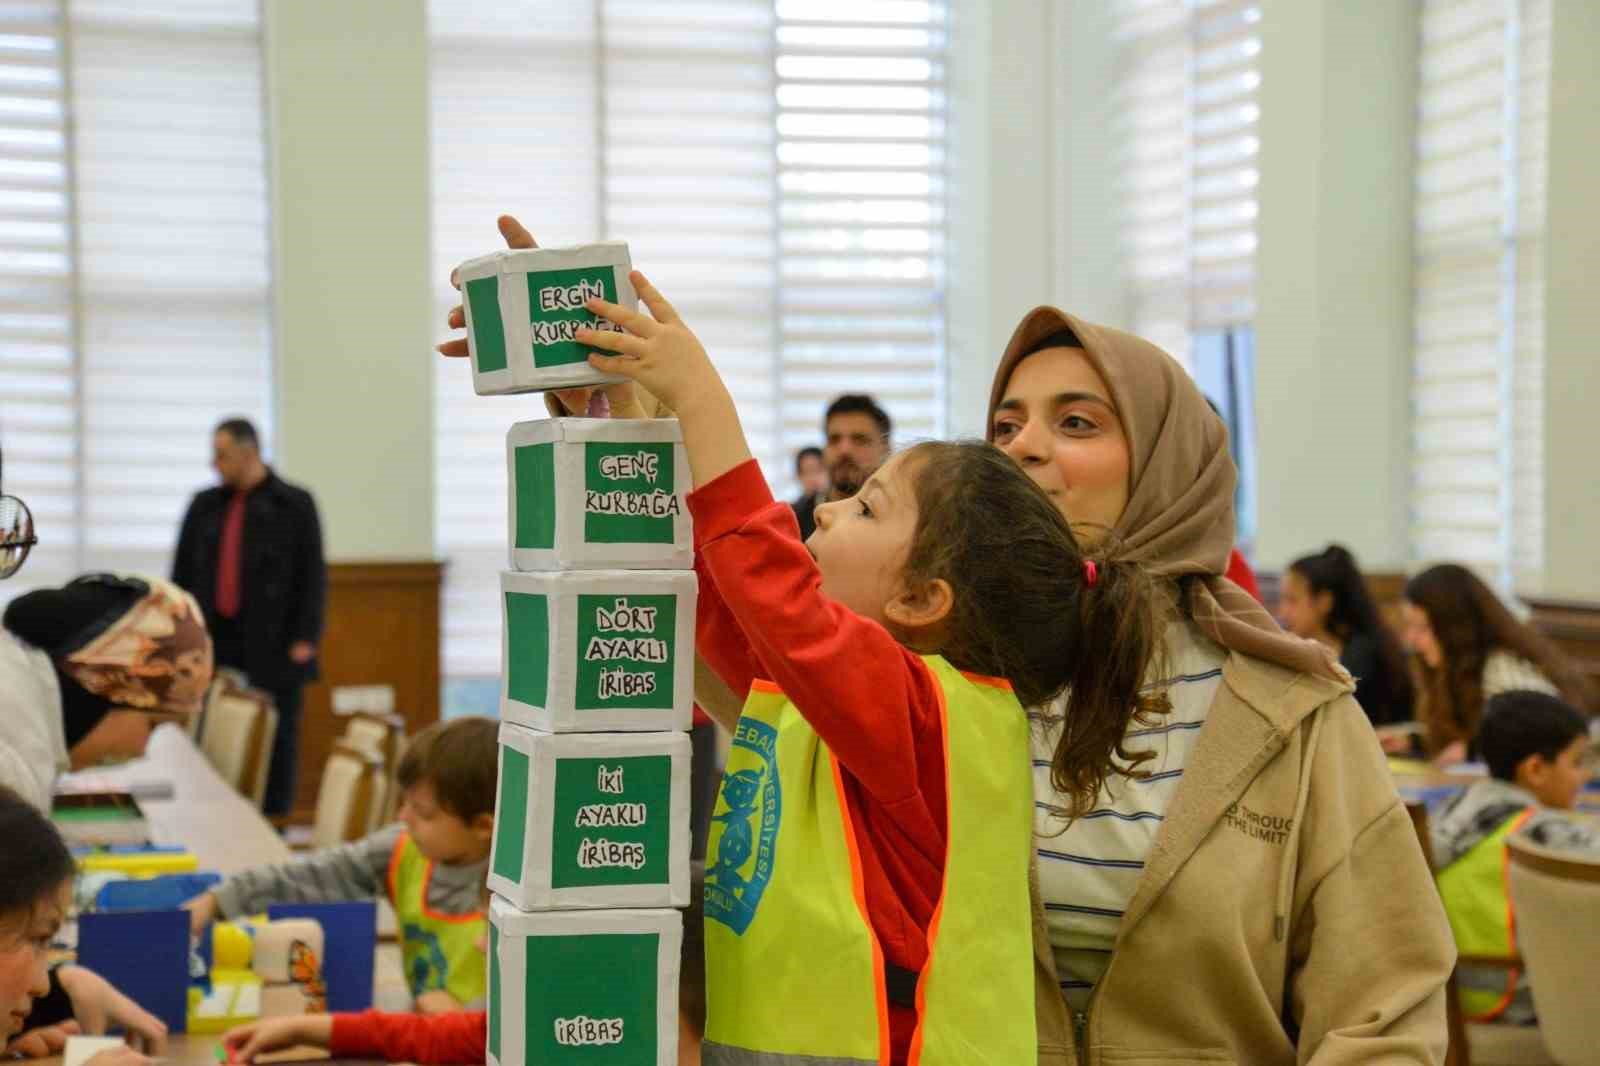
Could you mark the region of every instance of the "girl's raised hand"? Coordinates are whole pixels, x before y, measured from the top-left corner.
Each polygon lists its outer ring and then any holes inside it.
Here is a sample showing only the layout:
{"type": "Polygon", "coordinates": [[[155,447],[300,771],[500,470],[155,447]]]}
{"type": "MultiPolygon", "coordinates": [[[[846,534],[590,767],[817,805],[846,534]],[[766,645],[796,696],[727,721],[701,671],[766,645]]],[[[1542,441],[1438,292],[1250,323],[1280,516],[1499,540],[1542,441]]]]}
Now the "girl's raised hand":
{"type": "Polygon", "coordinates": [[[588,362],[596,369],[621,376],[647,390],[676,411],[695,485],[702,486],[752,458],[731,396],[700,343],[661,294],[639,271],[632,271],[629,277],[650,315],[594,298],[585,305],[589,311],[627,331],[580,329],[574,339],[616,355],[590,354],[588,362]]]}
{"type": "Polygon", "coordinates": [[[584,328],[576,332],[575,340],[617,355],[591,354],[587,362],[601,372],[623,376],[638,384],[677,412],[681,420],[690,415],[696,406],[708,401],[720,403],[727,396],[725,387],[702,346],[663,295],[638,271],[631,271],[630,278],[649,315],[596,298],[586,302],[587,310],[623,328],[626,332],[584,328]]]}

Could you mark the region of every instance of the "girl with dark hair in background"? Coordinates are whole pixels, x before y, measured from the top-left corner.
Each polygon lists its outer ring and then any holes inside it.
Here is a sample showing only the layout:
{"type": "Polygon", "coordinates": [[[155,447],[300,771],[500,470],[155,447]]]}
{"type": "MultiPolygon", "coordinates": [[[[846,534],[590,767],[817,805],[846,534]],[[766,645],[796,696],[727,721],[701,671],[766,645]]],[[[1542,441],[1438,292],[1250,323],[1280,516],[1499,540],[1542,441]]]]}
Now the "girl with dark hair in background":
{"type": "MultiPolygon", "coordinates": [[[[8,1056],[15,1058],[61,1055],[67,1036],[83,1031],[104,1032],[108,1023],[120,1025],[156,1055],[165,1049],[166,1027],[87,968],[71,965],[50,968],[48,954],[69,907],[75,863],[59,833],[43,814],[13,790],[0,785],[0,1039],[8,1056]]],[[[129,1048],[99,1052],[88,1061],[93,1066],[146,1066],[151,1060],[129,1048]]]]}
{"type": "Polygon", "coordinates": [[[1317,641],[1331,648],[1356,680],[1356,699],[1375,726],[1411,720],[1413,689],[1401,648],[1393,632],[1382,620],[1355,559],[1342,545],[1331,545],[1322,552],[1295,560],[1285,574],[1280,592],[1280,615],[1285,626],[1296,635],[1317,641]]]}
{"type": "Polygon", "coordinates": [[[1594,714],[1596,707],[1594,688],[1547,639],[1517,620],[1481,579],[1459,564],[1442,564],[1421,572],[1405,585],[1403,609],[1405,642],[1418,659],[1419,675],[1417,718],[1423,725],[1426,753],[1442,766],[1464,761],[1476,736],[1486,701],[1498,693],[1515,690],[1532,690],[1560,696],[1583,713],[1594,714]]]}

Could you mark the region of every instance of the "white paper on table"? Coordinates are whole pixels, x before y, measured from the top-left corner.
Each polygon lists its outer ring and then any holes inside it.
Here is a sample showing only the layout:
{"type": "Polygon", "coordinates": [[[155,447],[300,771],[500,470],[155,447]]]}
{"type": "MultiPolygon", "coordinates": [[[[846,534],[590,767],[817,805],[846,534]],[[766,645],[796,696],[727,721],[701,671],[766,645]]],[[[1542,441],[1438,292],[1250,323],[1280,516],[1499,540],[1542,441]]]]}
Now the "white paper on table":
{"type": "Polygon", "coordinates": [[[103,1037],[75,1035],[67,1038],[63,1058],[63,1066],[81,1066],[98,1053],[107,1050],[113,1050],[124,1046],[125,1042],[121,1037],[103,1037]]]}

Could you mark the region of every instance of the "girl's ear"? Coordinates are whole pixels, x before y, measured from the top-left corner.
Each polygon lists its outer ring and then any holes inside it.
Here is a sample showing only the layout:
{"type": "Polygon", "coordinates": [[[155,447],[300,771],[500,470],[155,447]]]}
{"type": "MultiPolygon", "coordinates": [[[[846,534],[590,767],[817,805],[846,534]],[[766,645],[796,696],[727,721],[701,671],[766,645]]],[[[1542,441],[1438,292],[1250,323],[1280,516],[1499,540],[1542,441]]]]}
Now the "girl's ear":
{"type": "Polygon", "coordinates": [[[470,827],[470,831],[481,840],[487,843],[492,842],[494,827],[494,815],[490,813],[481,813],[473,817],[470,827]]]}
{"type": "Polygon", "coordinates": [[[953,609],[953,590],[949,582],[940,577],[917,584],[917,588],[904,588],[884,606],[884,617],[895,627],[912,632],[924,632],[944,621],[953,609]]]}

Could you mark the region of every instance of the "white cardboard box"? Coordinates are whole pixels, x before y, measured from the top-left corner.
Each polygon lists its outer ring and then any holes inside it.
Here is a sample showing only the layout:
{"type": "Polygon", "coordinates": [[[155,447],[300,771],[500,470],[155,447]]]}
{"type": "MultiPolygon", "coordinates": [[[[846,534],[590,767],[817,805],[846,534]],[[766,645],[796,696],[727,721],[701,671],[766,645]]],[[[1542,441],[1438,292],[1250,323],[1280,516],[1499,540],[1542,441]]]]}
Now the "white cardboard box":
{"type": "Polygon", "coordinates": [[[693,566],[692,527],[685,500],[692,483],[677,419],[620,420],[581,418],[559,418],[516,423],[507,433],[508,538],[511,568],[523,571],[578,569],[689,569],[693,566]]]}
{"type": "Polygon", "coordinates": [[[587,364],[590,349],[572,339],[573,328],[620,329],[588,313],[583,302],[593,295],[633,310],[638,298],[629,278],[631,264],[626,242],[612,241],[570,247],[496,251],[464,262],[458,267],[475,391],[480,395],[517,393],[619,381],[618,377],[601,374],[587,364]]]}
{"type": "Polygon", "coordinates": [[[525,911],[630,907],[683,907],[688,905],[690,744],[686,733],[550,734],[503,722],[500,728],[498,798],[488,881],[490,889],[525,911]]]}
{"type": "Polygon", "coordinates": [[[678,1039],[678,989],[682,935],[682,914],[673,910],[633,910],[521,913],[500,897],[492,899],[490,909],[487,1059],[489,1066],[530,1066],[598,1061],[621,1066],[676,1066],[678,1039]]]}
{"type": "Polygon", "coordinates": [[[600,570],[594,571],[502,572],[502,719],[528,727],[556,733],[689,730],[693,703],[693,637],[697,595],[696,573],[685,570],[600,570]]]}

